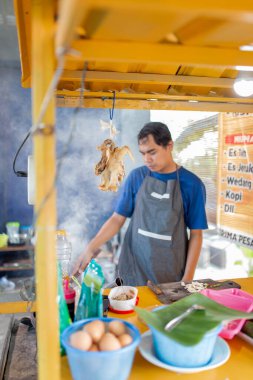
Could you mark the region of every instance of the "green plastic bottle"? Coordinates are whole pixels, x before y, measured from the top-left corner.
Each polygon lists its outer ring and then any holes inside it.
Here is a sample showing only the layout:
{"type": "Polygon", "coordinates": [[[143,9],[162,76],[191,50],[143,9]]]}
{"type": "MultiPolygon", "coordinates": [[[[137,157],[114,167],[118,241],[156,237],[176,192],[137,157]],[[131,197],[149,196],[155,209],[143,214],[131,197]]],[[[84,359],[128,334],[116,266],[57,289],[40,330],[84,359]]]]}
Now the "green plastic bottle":
{"type": "MultiPolygon", "coordinates": [[[[62,274],[60,265],[58,263],[58,297],[57,301],[58,301],[59,322],[60,338],[62,333],[72,322],[69,313],[64,294],[62,280],[62,274]]],[[[65,351],[60,340],[60,354],[63,355],[65,354],[65,351]]]]}
{"type": "Polygon", "coordinates": [[[81,288],[81,292],[77,308],[75,317],[75,321],[87,318],[94,317],[103,317],[103,307],[102,292],[102,288],[104,284],[104,277],[102,269],[100,265],[93,259],[91,261],[85,270],[82,284],[81,288]]]}

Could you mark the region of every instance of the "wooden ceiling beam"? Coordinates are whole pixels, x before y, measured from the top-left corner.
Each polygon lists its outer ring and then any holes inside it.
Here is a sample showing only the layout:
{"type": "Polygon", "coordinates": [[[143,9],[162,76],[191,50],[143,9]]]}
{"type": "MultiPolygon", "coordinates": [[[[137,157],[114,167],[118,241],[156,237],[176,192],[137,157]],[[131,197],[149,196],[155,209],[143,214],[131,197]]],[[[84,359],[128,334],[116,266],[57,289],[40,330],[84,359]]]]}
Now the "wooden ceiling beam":
{"type": "MultiPolygon", "coordinates": [[[[159,101],[155,101],[128,99],[129,100],[118,99],[115,104],[115,108],[120,109],[157,110],[185,110],[198,111],[221,112],[235,112],[252,113],[252,104],[233,104],[225,103],[203,102],[192,103],[188,101],[165,101],[163,100],[159,101]]],[[[112,100],[104,100],[100,98],[92,99],[87,99],[85,98],[82,105],[84,108],[107,109],[112,107],[112,100]]],[[[80,100],[77,98],[73,98],[69,97],[65,98],[61,97],[56,99],[56,103],[57,107],[63,107],[74,108],[80,106],[80,100]]]]}
{"type": "MultiPolygon", "coordinates": [[[[135,73],[105,72],[97,71],[87,71],[85,75],[85,82],[119,83],[140,84],[174,85],[189,86],[207,87],[216,88],[232,88],[234,83],[234,79],[226,78],[203,77],[195,76],[173,75],[157,74],[135,73]]],[[[64,71],[61,77],[61,81],[66,81],[77,82],[81,81],[82,75],[82,71],[63,70],[64,71]]]]}
{"type": "Polygon", "coordinates": [[[205,11],[209,12],[212,11],[216,11],[218,12],[225,11],[230,13],[242,11],[247,12],[253,12],[253,4],[251,0],[244,0],[240,1],[236,0],[230,0],[229,2],[226,0],[190,0],[171,1],[157,0],[126,0],[122,1],[116,0],[86,0],[87,5],[95,8],[114,9],[120,9],[141,10],[160,11],[164,12],[169,11],[177,12],[198,11],[202,12],[205,11]]]}
{"type": "MultiPolygon", "coordinates": [[[[130,100],[128,99],[136,100],[147,100],[152,101],[156,100],[177,101],[181,100],[191,102],[204,102],[225,103],[229,102],[235,104],[249,104],[253,105],[253,98],[242,98],[240,97],[236,98],[228,97],[206,96],[195,96],[173,95],[162,94],[146,93],[134,93],[120,92],[116,92],[116,100],[130,100]]],[[[84,98],[94,98],[109,99],[113,99],[113,92],[97,91],[86,91],[82,94],[84,98]]],[[[80,98],[80,91],[57,90],[57,97],[67,97],[75,99],[76,98],[80,98]]]]}
{"type": "Polygon", "coordinates": [[[248,67],[252,67],[253,63],[253,51],[242,51],[238,49],[207,47],[188,46],[164,44],[127,42],[104,41],[88,40],[80,40],[72,42],[72,48],[80,53],[73,58],[68,54],[66,61],[70,64],[76,62],[76,60],[83,61],[109,62],[134,63],[148,65],[166,65],[170,64],[200,67],[217,67],[232,68],[236,69],[236,66],[248,67]]]}

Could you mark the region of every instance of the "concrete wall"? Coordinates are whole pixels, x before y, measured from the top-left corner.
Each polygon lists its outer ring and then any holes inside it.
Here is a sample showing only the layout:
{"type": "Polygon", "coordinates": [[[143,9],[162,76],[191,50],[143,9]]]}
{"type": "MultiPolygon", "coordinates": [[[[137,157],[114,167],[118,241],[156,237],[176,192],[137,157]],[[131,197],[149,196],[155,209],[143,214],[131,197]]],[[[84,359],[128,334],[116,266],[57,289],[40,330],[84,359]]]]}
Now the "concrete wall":
{"type": "MultiPolygon", "coordinates": [[[[23,224],[30,224],[32,220],[32,216],[33,208],[27,204],[27,182],[26,178],[16,177],[12,169],[13,159],[18,148],[28,131],[31,125],[31,109],[30,90],[22,89],[20,85],[20,70],[14,67],[12,68],[0,67],[1,89],[0,118],[0,201],[0,232],[5,232],[5,223],[8,221],[18,220],[23,224]]],[[[24,147],[17,161],[17,170],[27,170],[27,156],[32,148],[31,140],[29,140],[24,147]]]]}
{"type": "MultiPolygon", "coordinates": [[[[112,213],[113,207],[117,194],[100,191],[97,187],[101,178],[94,175],[94,166],[100,159],[100,153],[96,148],[104,139],[109,138],[109,132],[101,130],[99,119],[109,121],[109,110],[80,109],[74,119],[74,109],[64,109],[57,109],[56,131],[57,135],[57,158],[61,157],[66,145],[68,146],[67,153],[62,163],[57,182],[57,191],[58,227],[66,229],[70,236],[73,246],[73,254],[76,255],[84,248],[85,244],[98,230],[107,217],[112,213]],[[72,130],[72,139],[68,138],[72,130]]],[[[27,179],[15,176],[12,169],[13,159],[17,150],[31,125],[31,91],[20,87],[20,69],[0,67],[1,87],[0,122],[0,192],[1,205],[0,212],[0,233],[5,231],[5,222],[17,220],[22,224],[31,224],[33,216],[33,207],[27,204],[27,179]]],[[[138,152],[136,136],[142,125],[150,120],[149,111],[122,110],[114,110],[114,123],[120,132],[116,138],[117,145],[129,145],[136,159],[133,164],[127,155],[125,159],[126,172],[141,163],[141,158],[138,152]]],[[[32,153],[32,144],[30,138],[23,148],[17,161],[17,170],[27,170],[27,155],[32,153]]]]}
{"type": "MultiPolygon", "coordinates": [[[[110,136],[108,131],[101,131],[99,119],[109,120],[109,110],[81,109],[76,118],[76,124],[72,141],[70,145],[67,157],[64,159],[58,182],[58,208],[59,226],[66,229],[71,235],[72,243],[74,247],[74,255],[84,249],[85,242],[94,236],[103,223],[112,213],[117,193],[107,192],[103,192],[97,188],[100,182],[100,177],[96,177],[94,173],[94,168],[101,156],[100,152],[95,148],[110,136]]],[[[143,111],[135,111],[115,110],[114,115],[115,124],[120,133],[117,135],[116,140],[117,145],[129,145],[136,159],[134,163],[130,160],[129,155],[125,156],[125,162],[126,174],[134,167],[141,164],[141,159],[138,149],[136,135],[145,122],[149,121],[149,112],[143,111]]],[[[60,154],[60,149],[68,139],[73,110],[65,109],[59,109],[57,115],[57,130],[58,154],[60,154]]]]}

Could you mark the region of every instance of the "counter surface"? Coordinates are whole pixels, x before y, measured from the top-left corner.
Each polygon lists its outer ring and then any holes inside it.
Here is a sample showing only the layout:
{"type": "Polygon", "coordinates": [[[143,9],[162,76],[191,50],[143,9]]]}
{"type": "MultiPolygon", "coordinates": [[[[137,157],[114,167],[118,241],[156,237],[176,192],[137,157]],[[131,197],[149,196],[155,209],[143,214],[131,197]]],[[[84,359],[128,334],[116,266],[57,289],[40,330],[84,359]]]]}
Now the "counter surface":
{"type": "MultiPolygon", "coordinates": [[[[253,347],[238,337],[236,337],[227,341],[231,350],[231,355],[228,361],[220,367],[207,371],[191,374],[180,374],[163,369],[152,364],[145,360],[137,350],[133,366],[128,380],[152,380],[186,379],[189,380],[232,380],[245,379],[245,380],[253,378],[253,347]]],[[[146,287],[139,287],[139,306],[141,307],[150,309],[161,304],[152,291],[146,287]]],[[[145,332],[148,328],[143,324],[142,324],[135,313],[126,315],[122,315],[109,312],[107,317],[115,317],[124,319],[136,325],[139,329],[141,333],[145,332]]],[[[253,294],[253,278],[245,278],[243,279],[234,279],[241,285],[241,289],[253,294]]],[[[61,360],[62,370],[62,379],[71,379],[67,358],[63,357],[61,360]]]]}

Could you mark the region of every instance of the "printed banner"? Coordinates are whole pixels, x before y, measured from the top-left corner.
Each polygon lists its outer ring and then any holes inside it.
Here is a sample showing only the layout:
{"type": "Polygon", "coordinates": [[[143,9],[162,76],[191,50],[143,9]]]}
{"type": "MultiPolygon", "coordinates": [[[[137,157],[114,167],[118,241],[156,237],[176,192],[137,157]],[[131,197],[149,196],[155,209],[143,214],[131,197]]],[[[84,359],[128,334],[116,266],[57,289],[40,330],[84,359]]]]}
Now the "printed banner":
{"type": "Polygon", "coordinates": [[[218,186],[217,217],[218,227],[221,235],[236,243],[246,246],[253,249],[253,114],[229,113],[220,114],[219,127],[219,143],[218,166],[218,186]]]}

